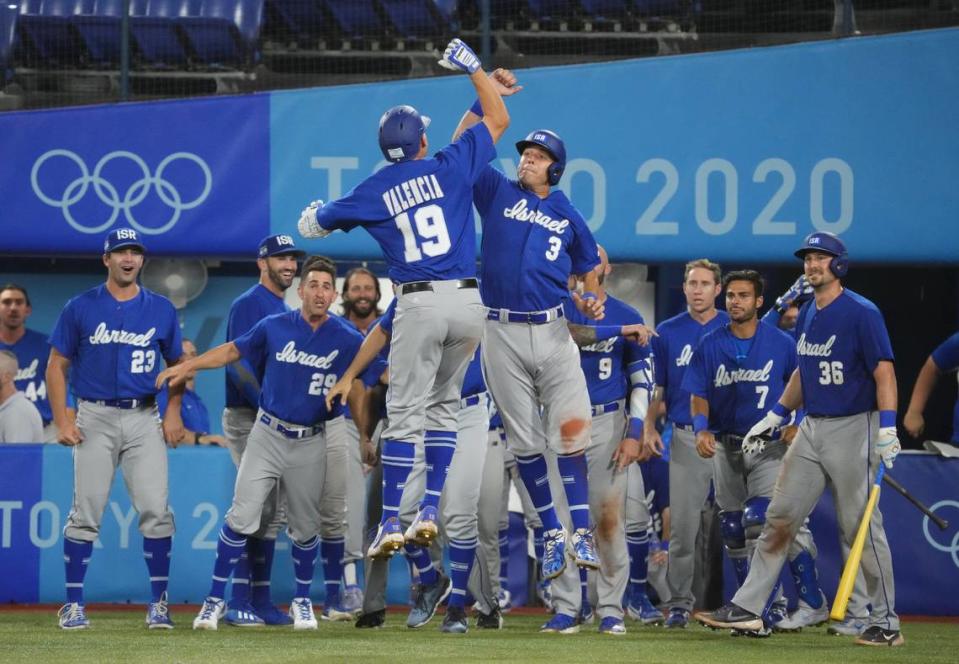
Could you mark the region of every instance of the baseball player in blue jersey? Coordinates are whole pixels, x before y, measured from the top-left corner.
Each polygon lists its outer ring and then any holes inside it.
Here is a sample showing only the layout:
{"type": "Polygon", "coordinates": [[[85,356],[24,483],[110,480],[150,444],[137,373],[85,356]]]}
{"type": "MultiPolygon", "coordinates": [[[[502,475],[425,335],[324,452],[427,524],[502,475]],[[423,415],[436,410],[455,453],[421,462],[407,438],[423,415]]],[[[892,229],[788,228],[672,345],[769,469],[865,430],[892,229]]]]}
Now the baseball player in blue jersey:
{"type": "Polygon", "coordinates": [[[15,380],[19,367],[17,357],[10,350],[0,350],[0,443],[35,443],[43,440],[43,427],[40,415],[33,403],[21,392],[16,389],[15,380]]]}
{"type": "MultiPolygon", "coordinates": [[[[240,627],[292,624],[288,614],[276,608],[272,602],[270,582],[277,535],[284,521],[282,485],[278,485],[277,494],[269,502],[262,528],[247,538],[247,551],[242,554],[234,570],[230,601],[224,619],[229,624],[240,627]]],[[[283,297],[296,275],[298,259],[306,253],[297,248],[292,236],[280,234],[264,237],[258,245],[256,262],[259,273],[258,282],[234,300],[228,313],[226,341],[230,342],[244,335],[261,320],[271,315],[289,311],[283,297]]],[[[260,395],[260,381],[265,358],[249,355],[225,367],[225,406],[221,421],[228,448],[235,465],[240,465],[249,435],[255,423],[260,395]]]]}
{"type": "MultiPolygon", "coordinates": [[[[915,383],[907,412],[904,417],[904,425],[910,435],[916,438],[922,435],[925,425],[923,414],[927,402],[940,374],[955,371],[959,366],[959,332],[950,337],[935,349],[927,359],[920,371],[915,383]]],[[[957,400],[954,410],[952,435],[951,442],[959,445],[959,400],[957,400]]]]}
{"type": "MultiPolygon", "coordinates": [[[[740,629],[761,629],[761,617],[786,557],[788,547],[829,481],[832,489],[842,538],[851,545],[880,461],[890,468],[900,450],[895,422],[897,398],[892,349],[881,313],[873,303],[840,284],[848,269],[848,254],[842,241],[831,233],[817,232],[808,236],[796,255],[804,260],[804,272],[815,293],[815,299],[802,306],[797,324],[798,367],[772,410],[750,429],[743,443],[744,455],[763,448],[763,441],[783,423],[788,412],[803,406],[807,413],[787,452],[745,582],[727,606],[697,618],[710,626],[740,629]]],[[[872,609],[867,629],[856,639],[857,645],[896,646],[904,643],[894,605],[894,583],[890,553],[878,505],[871,517],[870,529],[861,564],[872,609]]]]}
{"type": "MultiPolygon", "coordinates": [[[[200,397],[195,390],[195,380],[191,378],[185,383],[184,388],[180,413],[184,428],[184,437],[183,444],[207,445],[213,445],[226,446],[226,439],[222,436],[210,433],[210,422],[208,410],[200,397]]],[[[165,413],[168,406],[169,392],[166,387],[157,393],[157,402],[161,418],[165,413]]],[[[184,338],[182,344],[184,360],[192,359],[198,355],[196,348],[191,340],[184,338]]]]}
{"type": "Polygon", "coordinates": [[[45,377],[50,348],[46,335],[26,327],[26,322],[32,311],[30,300],[26,289],[20,285],[10,283],[0,286],[0,350],[9,350],[17,357],[19,369],[15,379],[16,388],[32,402],[40,413],[44,429],[44,441],[49,442],[56,442],[57,438],[47,392],[45,377]]]}
{"type": "MultiPolygon", "coordinates": [[[[754,550],[786,449],[785,440],[772,441],[754,454],[743,454],[742,438],[761,417],[769,404],[777,401],[796,367],[795,341],[777,328],[759,321],[757,313],[762,304],[763,280],[755,270],[730,272],[724,279],[726,309],[731,323],[707,334],[699,341],[684,377],[683,388],[691,394],[691,409],[698,453],[714,461],[714,483],[723,541],[740,585],[746,580],[750,553],[754,550]]],[[[828,606],[818,583],[814,561],[817,552],[808,529],[804,524],[790,547],[790,555],[802,575],[798,584],[801,612],[785,618],[785,599],[776,588],[776,602],[767,613],[764,628],[754,635],[768,637],[773,627],[785,622],[785,630],[820,624],[828,620],[828,606]]]]}
{"type": "Polygon", "coordinates": [[[391,381],[387,399],[388,423],[383,436],[383,510],[379,531],[368,552],[371,557],[390,556],[408,540],[426,544],[436,536],[438,502],[455,446],[456,418],[465,371],[482,335],[483,308],[475,275],[475,234],[471,207],[473,185],[495,153],[494,145],[510,123],[504,103],[470,48],[456,38],[449,45],[440,64],[468,73],[480,99],[486,119],[431,158],[427,157],[426,118],[409,106],[393,107],[380,118],[379,144],[385,158],[392,163],[363,181],[345,197],[326,205],[316,202],[303,211],[298,227],[303,237],[322,237],[337,229],[348,231],[359,226],[367,230],[382,247],[398,298],[394,333],[391,340],[391,381]],[[414,458],[415,444],[424,440],[428,472],[427,489],[419,514],[404,535],[398,519],[399,501],[414,458]]]}
{"type": "Polygon", "coordinates": [[[335,297],[335,265],[323,257],[311,257],[304,264],[298,293],[302,301],[301,310],[269,315],[240,337],[161,373],[157,378],[158,387],[168,380],[171,388],[186,381],[194,370],[220,368],[245,357],[262,358],[263,366],[259,408],[238,471],[233,500],[220,531],[211,589],[192,625],[194,629],[216,629],[227,608],[223,600],[225,585],[246,546],[246,537],[260,530],[265,506],[279,481],[283,483],[287,502],[288,532],[291,540],[296,586],[289,612],[294,629],[316,629],[317,623],[309,596],[318,551],[323,487],[326,471],[326,422],[340,414],[338,409],[327,410],[325,395],[349,364],[363,339],[352,326],[327,312],[335,297]]]}
{"type": "Polygon", "coordinates": [[[630,519],[631,503],[643,501],[643,509],[649,514],[650,528],[646,533],[636,532],[630,542],[631,532],[627,530],[627,545],[630,549],[631,564],[629,595],[631,599],[627,607],[627,615],[646,624],[662,623],[662,614],[655,615],[634,604],[632,598],[638,594],[647,595],[647,584],[656,594],[656,604],[667,603],[669,598],[669,590],[666,578],[670,533],[669,478],[668,447],[663,457],[653,457],[629,468],[627,496],[627,519],[630,519]],[[646,495],[640,497],[632,476],[633,471],[640,473],[646,495]]]}
{"type": "Polygon", "coordinates": [[[151,588],[151,599],[146,618],[148,628],[173,628],[167,605],[167,588],[174,519],[169,509],[166,440],[174,446],[184,438],[180,409],[181,387],[170,390],[170,405],[161,427],[155,401],[155,381],[164,360],[169,367],[180,360],[182,353],[180,331],[175,309],[167,299],[139,286],[136,279],[143,265],[145,249],[135,230],[123,227],[106,235],[102,260],[108,271],[107,282],[71,299],[61,313],[50,336],[51,349],[45,378],[60,443],[74,448],[74,501],[64,531],[67,603],[59,611],[59,627],[66,629],[88,628],[83,599],[83,582],[117,465],[122,471],[132,503],[137,512],[151,588]],[[79,402],[75,419],[67,410],[67,375],[79,402]]]}
{"type": "MultiPolygon", "coordinates": [[[[596,568],[600,565],[595,552],[589,512],[586,447],[590,439],[591,408],[577,348],[563,317],[563,301],[570,297],[567,283],[571,273],[584,278],[586,294],[573,297],[594,318],[602,318],[602,305],[597,301],[598,278],[593,270],[599,263],[597,247],[584,219],[562,192],[555,189],[566,165],[565,143],[551,130],[536,130],[515,145],[521,157],[515,181],[488,165],[479,175],[472,193],[483,224],[481,284],[484,304],[488,307],[483,347],[483,365],[487,383],[503,420],[509,448],[513,452],[524,483],[540,515],[545,530],[542,568],[545,579],[560,576],[566,565],[567,550],[578,566],[596,568]],[[549,446],[556,454],[571,515],[571,538],[555,512],[547,476],[547,464],[544,453],[549,446]]],[[[487,109],[474,106],[463,116],[453,136],[473,132],[487,109]]],[[[575,617],[558,615],[543,627],[545,631],[564,631],[575,627],[575,617]]],[[[504,96],[517,88],[512,81],[497,80],[497,88],[504,96]]]]}
{"type": "MultiPolygon", "coordinates": [[[[626,469],[640,456],[642,425],[649,399],[649,350],[618,336],[580,346],[580,364],[586,383],[591,406],[592,423],[585,451],[589,481],[588,504],[592,524],[596,530],[597,548],[601,565],[596,572],[596,582],[600,633],[616,635],[625,633],[622,601],[629,577],[629,559],[626,542],[625,517],[627,483],[626,469]]],[[[579,568],[568,567],[552,582],[552,594],[556,615],[552,621],[558,627],[576,618],[586,606],[587,600],[582,595],[579,568]]],[[[603,285],[610,270],[606,252],[599,247],[600,264],[595,268],[598,283],[597,298],[604,308],[603,324],[643,324],[643,318],[634,308],[606,293],[603,285]]],[[[560,472],[551,472],[554,501],[563,519],[568,518],[568,507],[562,496],[560,472]]],[[[588,326],[592,323],[567,299],[564,304],[564,313],[568,321],[588,326]]],[[[648,512],[644,523],[632,526],[645,532],[649,525],[648,512]]],[[[579,628],[575,625],[555,631],[572,632],[579,628]]],[[[555,457],[549,457],[551,467],[555,457]]]]}
{"type": "Polygon", "coordinates": [[[695,347],[704,335],[727,324],[729,320],[727,313],[716,310],[715,301],[721,291],[721,271],[718,265],[704,258],[686,263],[683,288],[687,303],[687,311],[665,321],[656,327],[658,335],[652,342],[655,376],[655,387],[644,428],[644,443],[647,455],[661,455],[664,446],[656,427],[656,419],[662,403],[666,402],[666,413],[673,430],[669,467],[671,530],[667,578],[671,592],[670,613],[666,620],[666,628],[685,628],[694,603],[692,589],[697,535],[712,476],[712,463],[698,455],[690,408],[690,395],[682,386],[682,381],[695,347]]]}

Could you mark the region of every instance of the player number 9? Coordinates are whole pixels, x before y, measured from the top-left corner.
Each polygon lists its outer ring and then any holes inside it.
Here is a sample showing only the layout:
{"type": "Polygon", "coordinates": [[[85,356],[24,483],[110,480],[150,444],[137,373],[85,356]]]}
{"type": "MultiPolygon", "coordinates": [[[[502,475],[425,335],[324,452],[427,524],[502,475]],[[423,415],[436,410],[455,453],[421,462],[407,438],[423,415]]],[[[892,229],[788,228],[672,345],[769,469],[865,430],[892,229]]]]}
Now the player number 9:
{"type": "Polygon", "coordinates": [[[610,377],[612,372],[612,358],[605,357],[600,359],[599,364],[599,378],[604,380],[610,377]]]}
{"type": "Polygon", "coordinates": [[[312,375],[308,391],[309,394],[316,396],[326,395],[331,388],[335,385],[337,378],[336,374],[328,374],[316,373],[312,375]]]}

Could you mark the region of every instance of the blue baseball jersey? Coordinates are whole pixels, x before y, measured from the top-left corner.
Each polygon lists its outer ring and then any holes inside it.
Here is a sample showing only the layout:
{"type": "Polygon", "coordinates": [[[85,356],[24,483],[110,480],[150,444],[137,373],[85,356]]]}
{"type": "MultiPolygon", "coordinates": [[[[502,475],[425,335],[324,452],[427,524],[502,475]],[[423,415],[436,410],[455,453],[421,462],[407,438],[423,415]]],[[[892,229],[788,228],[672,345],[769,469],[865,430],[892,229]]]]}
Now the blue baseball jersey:
{"type": "Polygon", "coordinates": [[[663,322],[657,328],[658,336],[654,336],[651,341],[654,364],[655,384],[665,389],[668,420],[681,425],[690,425],[692,420],[690,413],[690,394],[682,388],[683,376],[693,354],[693,350],[704,335],[727,324],[730,320],[725,311],[719,311],[707,324],[700,324],[686,311],[663,322]]]}
{"type": "Polygon", "coordinates": [[[60,314],[49,339],[50,344],[71,361],[71,386],[77,398],[89,400],[142,399],[156,394],[155,381],[162,368],[162,361],[173,363],[182,356],[181,334],[175,309],[168,299],[141,287],[136,297],[122,302],[115,299],[104,284],[91,289],[71,299],[60,314]]]}
{"type": "Polygon", "coordinates": [[[767,324],[760,322],[754,335],[747,344],[734,336],[728,324],[703,336],[696,348],[683,379],[682,389],[705,400],[709,403],[709,428],[712,432],[744,435],[777,402],[797,365],[795,341],[787,334],[767,324]]]}
{"type": "Polygon", "coordinates": [[[326,421],[342,414],[341,406],[335,404],[333,412],[326,410],[325,396],[349,366],[364,338],[354,327],[337,317],[329,316],[315,332],[299,311],[289,311],[268,317],[258,323],[248,332],[233,342],[242,356],[264,357],[265,361],[259,407],[284,421],[303,426],[311,426],[319,422],[326,421]]]}
{"type": "MultiPolygon", "coordinates": [[[[949,338],[933,351],[932,356],[933,361],[942,372],[948,372],[955,371],[959,366],[959,332],[949,338]]],[[[951,442],[955,443],[959,443],[959,400],[958,398],[954,408],[953,421],[953,428],[951,442]]]]}
{"type": "Polygon", "coordinates": [[[489,161],[495,156],[494,144],[486,124],[479,123],[431,158],[405,161],[389,165],[367,178],[344,197],[323,206],[317,213],[317,221],[324,229],[349,231],[358,226],[363,227],[379,243],[387,263],[389,276],[395,283],[469,278],[476,276],[476,250],[472,203],[472,186],[489,161]]]}
{"type": "MultiPolygon", "coordinates": [[[[227,323],[226,342],[232,341],[245,334],[259,322],[269,316],[290,311],[284,300],[261,284],[257,283],[235,299],[231,305],[227,323]]],[[[225,405],[229,408],[257,408],[259,401],[259,386],[243,379],[235,366],[229,364],[226,368],[225,405]]],[[[266,358],[252,353],[240,361],[246,371],[261,382],[266,358]]]]}
{"type": "MultiPolygon", "coordinates": [[[[210,433],[210,421],[208,411],[198,394],[193,390],[188,388],[183,391],[181,409],[181,417],[183,424],[186,429],[195,433],[210,433]]],[[[157,403],[161,416],[165,414],[169,398],[168,386],[164,385],[157,395],[157,403]]]]}
{"type": "Polygon", "coordinates": [[[15,385],[17,390],[24,393],[27,398],[34,403],[40,413],[42,420],[46,423],[52,421],[52,413],[47,395],[45,376],[50,350],[50,345],[47,338],[44,334],[27,328],[21,338],[14,344],[7,344],[0,341],[0,350],[7,350],[14,353],[18,361],[19,369],[15,377],[15,385]]]}
{"type": "MultiPolygon", "coordinates": [[[[620,336],[616,336],[580,348],[581,365],[586,381],[591,404],[604,404],[626,398],[630,390],[629,375],[649,357],[649,346],[644,347],[629,341],[620,336]]],[[[642,316],[631,306],[607,294],[605,302],[605,317],[599,321],[587,318],[577,310],[571,299],[567,299],[564,304],[565,315],[570,322],[585,325],[623,325],[644,323],[642,316]]]]}
{"type": "Polygon", "coordinates": [[[646,502],[650,512],[652,527],[658,537],[662,540],[663,528],[663,520],[662,516],[665,509],[669,507],[669,461],[659,457],[654,457],[640,464],[646,495],[646,502]]]}
{"type": "Polygon", "coordinates": [[[799,310],[797,349],[804,407],[809,416],[845,416],[876,410],[876,387],[873,372],[880,361],[895,359],[882,315],[871,301],[845,288],[837,298],[820,311],[812,299],[799,310]]]}
{"type": "Polygon", "coordinates": [[[483,223],[481,276],[481,293],[484,304],[493,309],[503,308],[518,311],[541,311],[560,305],[568,296],[568,279],[570,274],[585,274],[599,264],[597,245],[584,219],[561,190],[553,189],[544,200],[492,167],[487,167],[482,173],[474,188],[474,201],[483,223]]]}
{"type": "MultiPolygon", "coordinates": [[[[488,391],[485,382],[482,372],[479,347],[477,348],[467,368],[461,393],[463,398],[488,391]]],[[[392,335],[393,323],[395,317],[396,305],[395,298],[377,323],[387,335],[392,335]]],[[[375,375],[378,377],[382,372],[381,371],[375,375]]],[[[381,354],[388,349],[385,347],[381,354]]]]}

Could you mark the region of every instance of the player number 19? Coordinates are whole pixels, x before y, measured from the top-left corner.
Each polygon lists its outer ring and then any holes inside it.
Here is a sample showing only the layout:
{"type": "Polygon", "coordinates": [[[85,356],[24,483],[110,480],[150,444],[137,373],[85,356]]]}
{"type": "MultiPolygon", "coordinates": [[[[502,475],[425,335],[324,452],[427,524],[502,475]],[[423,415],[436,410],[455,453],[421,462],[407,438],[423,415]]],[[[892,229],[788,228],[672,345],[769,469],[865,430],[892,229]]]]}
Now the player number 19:
{"type": "Polygon", "coordinates": [[[843,370],[843,364],[839,361],[821,361],[819,364],[821,374],[818,381],[822,385],[842,385],[844,381],[843,370]]]}
{"type": "Polygon", "coordinates": [[[417,262],[423,259],[423,254],[429,257],[440,256],[447,253],[451,247],[451,242],[442,208],[434,203],[417,209],[413,214],[413,221],[415,225],[415,232],[408,213],[404,212],[393,219],[403,236],[404,244],[404,258],[407,263],[417,262]]]}

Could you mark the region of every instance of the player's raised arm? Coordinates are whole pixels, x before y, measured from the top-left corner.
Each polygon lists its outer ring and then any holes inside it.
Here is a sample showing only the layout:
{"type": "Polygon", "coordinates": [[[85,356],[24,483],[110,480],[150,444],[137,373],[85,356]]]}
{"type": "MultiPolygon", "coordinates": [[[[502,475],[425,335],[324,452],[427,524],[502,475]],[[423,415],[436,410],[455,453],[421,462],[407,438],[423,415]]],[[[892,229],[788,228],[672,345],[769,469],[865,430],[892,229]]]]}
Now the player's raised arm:
{"type": "Polygon", "coordinates": [[[194,358],[168,367],[158,375],[156,382],[157,389],[162,388],[163,384],[168,381],[171,388],[183,383],[195,372],[199,370],[219,368],[240,359],[241,354],[234,342],[226,342],[194,358]]]}
{"type": "Polygon", "coordinates": [[[383,329],[381,325],[376,325],[364,339],[357,353],[347,369],[334,386],[328,392],[326,396],[327,409],[332,410],[336,398],[340,398],[340,403],[345,405],[351,392],[353,382],[370,364],[389,341],[390,337],[383,329]]]}
{"type": "Polygon", "coordinates": [[[68,411],[66,404],[67,388],[67,376],[71,361],[55,348],[51,348],[45,377],[51,409],[58,432],[58,442],[64,445],[73,446],[82,442],[83,436],[76,424],[74,410],[72,414],[68,411]]]}
{"type": "MultiPolygon", "coordinates": [[[[501,97],[508,97],[522,90],[524,86],[518,85],[518,80],[510,69],[498,68],[489,75],[490,80],[501,97]]],[[[480,101],[478,98],[471,108],[465,112],[453,133],[452,140],[456,140],[463,132],[482,121],[484,116],[480,101]]]]}
{"type": "Polygon", "coordinates": [[[456,37],[449,43],[439,63],[443,67],[456,71],[463,71],[469,74],[470,78],[478,94],[480,107],[483,115],[483,122],[489,130],[494,143],[500,138],[509,125],[510,119],[504,102],[497,88],[483,70],[479,59],[469,46],[456,37]]]}

